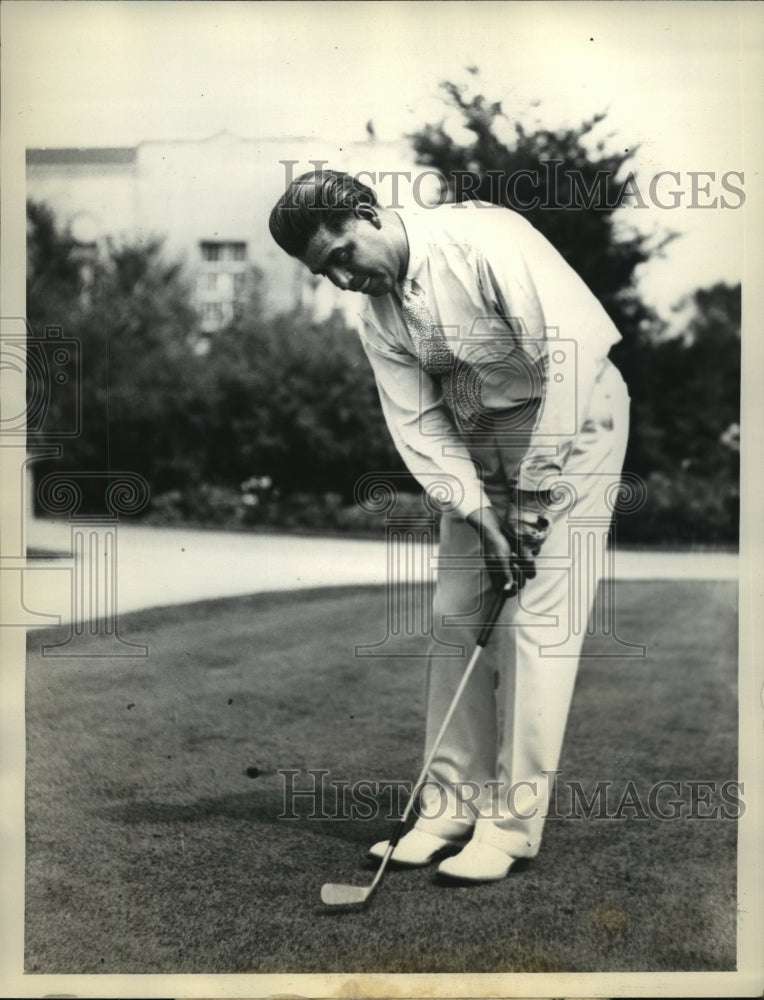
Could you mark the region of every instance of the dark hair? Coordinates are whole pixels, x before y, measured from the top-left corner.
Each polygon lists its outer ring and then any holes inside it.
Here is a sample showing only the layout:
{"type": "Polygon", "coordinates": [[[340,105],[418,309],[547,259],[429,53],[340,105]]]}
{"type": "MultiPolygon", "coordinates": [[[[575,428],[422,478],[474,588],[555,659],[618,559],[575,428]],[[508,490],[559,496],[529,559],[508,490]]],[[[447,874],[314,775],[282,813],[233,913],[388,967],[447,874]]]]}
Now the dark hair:
{"type": "Polygon", "coordinates": [[[272,237],[283,250],[292,256],[303,256],[310,240],[322,225],[333,232],[340,232],[359,207],[365,205],[375,207],[378,202],[376,192],[347,173],[333,170],[307,172],[291,182],[270,213],[269,226],[272,237]]]}

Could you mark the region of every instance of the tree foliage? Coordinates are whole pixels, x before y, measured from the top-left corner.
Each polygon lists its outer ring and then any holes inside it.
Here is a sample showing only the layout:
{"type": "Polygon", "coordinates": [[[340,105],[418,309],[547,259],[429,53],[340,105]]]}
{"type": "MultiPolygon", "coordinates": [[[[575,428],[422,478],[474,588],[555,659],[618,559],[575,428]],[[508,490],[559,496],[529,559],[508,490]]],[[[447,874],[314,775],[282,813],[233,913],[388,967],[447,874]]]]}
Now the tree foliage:
{"type": "Polygon", "coordinates": [[[351,502],[355,482],[363,473],[401,467],[382,416],[373,377],[356,332],[350,330],[338,312],[320,322],[302,308],[268,318],[255,299],[232,325],[213,338],[205,362],[215,389],[216,403],[210,432],[221,445],[210,454],[206,473],[214,480],[238,481],[252,475],[269,475],[282,493],[332,491],[351,502]]]}
{"type": "Polygon", "coordinates": [[[718,283],[708,288],[696,290],[690,298],[688,318],[682,334],[655,342],[645,350],[648,374],[633,421],[642,438],[642,451],[647,468],[648,500],[642,533],[648,537],[668,533],[665,524],[671,524],[671,537],[681,541],[732,542],[737,538],[739,511],[739,447],[741,354],[741,287],[718,283]]]}
{"type": "Polygon", "coordinates": [[[509,121],[500,102],[488,100],[483,94],[470,93],[466,86],[447,81],[442,85],[447,106],[475,138],[462,145],[452,137],[445,118],[436,125],[428,125],[410,137],[419,161],[442,171],[454,197],[464,194],[521,211],[536,228],[545,235],[601,301],[620,330],[635,332],[656,320],[634,292],[635,270],[661,248],[645,235],[616,225],[615,212],[626,203],[631,189],[624,171],[636,148],[606,153],[604,140],[597,141],[594,154],[587,145],[596,127],[606,118],[604,114],[595,115],[574,128],[528,130],[519,120],[509,121]]]}
{"type": "MultiPolygon", "coordinates": [[[[82,433],[66,442],[60,459],[36,463],[37,472],[74,470],[108,472],[128,470],[142,474],[156,491],[193,474],[205,458],[207,417],[202,371],[189,346],[196,323],[190,292],[177,264],[165,261],[160,239],[137,243],[111,241],[98,252],[80,247],[67,230],[59,230],[48,208],[30,203],[28,213],[29,270],[27,292],[27,319],[37,339],[52,325],[61,327],[66,337],[76,341],[80,355],[82,376],[78,387],[82,418],[82,433]]],[[[54,435],[66,417],[56,412],[59,397],[53,385],[50,394],[51,413],[47,430],[54,435]]]]}
{"type": "MultiPolygon", "coordinates": [[[[191,292],[177,263],[166,261],[160,241],[108,243],[98,255],[85,258],[68,231],[58,229],[50,211],[42,205],[28,205],[28,320],[37,337],[53,324],[78,343],[83,374],[79,385],[83,430],[79,437],[66,441],[62,458],[34,463],[38,477],[49,471],[134,471],[145,477],[154,496],[173,490],[192,492],[211,485],[238,491],[241,482],[253,476],[268,476],[280,494],[333,492],[352,503],[354,483],[364,472],[402,468],[379,409],[375,383],[358,338],[337,313],[321,323],[300,308],[281,315],[268,315],[263,305],[261,276],[253,270],[250,296],[231,325],[205,342],[200,335],[191,292]]],[[[57,392],[51,391],[48,430],[54,433],[64,419],[57,392]]]]}
{"type": "Polygon", "coordinates": [[[740,343],[740,288],[721,285],[697,290],[692,297],[693,311],[681,336],[667,337],[665,323],[642,300],[636,285],[637,267],[659,254],[675,234],[668,232],[655,239],[624,225],[618,212],[635,193],[634,179],[626,168],[636,149],[630,145],[608,152],[605,140],[594,141],[595,130],[606,118],[601,113],[570,129],[527,128],[518,120],[511,120],[500,103],[462,84],[443,83],[446,112],[440,122],[426,126],[410,137],[420,162],[440,170],[449,184],[452,198],[475,197],[520,211],[547,237],[600,300],[624,338],[611,354],[627,380],[632,400],[632,422],[626,468],[646,481],[648,497],[644,510],[624,520],[622,534],[634,540],[733,541],[737,538],[737,456],[732,428],[739,419],[740,343]],[[462,131],[455,139],[452,124],[454,116],[462,131]]]}

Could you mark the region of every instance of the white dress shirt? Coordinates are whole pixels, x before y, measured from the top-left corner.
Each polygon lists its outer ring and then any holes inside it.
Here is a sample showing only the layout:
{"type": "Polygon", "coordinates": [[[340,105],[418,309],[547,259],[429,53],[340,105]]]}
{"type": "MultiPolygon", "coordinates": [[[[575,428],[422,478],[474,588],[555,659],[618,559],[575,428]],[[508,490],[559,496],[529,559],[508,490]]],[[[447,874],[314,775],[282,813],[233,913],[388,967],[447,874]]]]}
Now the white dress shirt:
{"type": "Polygon", "coordinates": [[[469,448],[483,415],[534,409],[535,423],[522,461],[507,488],[534,489],[560,473],[586,418],[596,382],[604,368],[610,347],[622,338],[599,302],[552,245],[519,214],[504,208],[473,202],[400,213],[409,242],[409,268],[396,293],[366,300],[360,315],[360,337],[374,372],[385,417],[395,444],[410,471],[426,490],[438,475],[454,477],[462,484],[455,512],[462,517],[490,503],[469,448]],[[426,372],[402,314],[401,300],[414,281],[455,359],[452,371],[426,372]]]}

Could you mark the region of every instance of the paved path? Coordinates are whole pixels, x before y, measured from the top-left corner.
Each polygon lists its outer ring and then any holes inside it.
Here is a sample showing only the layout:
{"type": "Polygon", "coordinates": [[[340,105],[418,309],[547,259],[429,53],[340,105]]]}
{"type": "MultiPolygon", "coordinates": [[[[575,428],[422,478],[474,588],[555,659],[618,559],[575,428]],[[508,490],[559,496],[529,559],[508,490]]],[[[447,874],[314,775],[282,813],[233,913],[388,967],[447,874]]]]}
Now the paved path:
{"type": "MultiPolygon", "coordinates": [[[[387,551],[385,541],[308,537],[118,525],[116,558],[117,604],[119,615],[135,610],[218,597],[323,586],[386,583],[387,551]]],[[[98,567],[108,562],[108,554],[97,554],[86,573],[82,572],[86,560],[71,558],[71,529],[67,522],[30,520],[25,531],[29,548],[62,554],[59,558],[34,560],[24,575],[23,605],[31,617],[28,623],[53,624],[72,620],[72,593],[81,593],[85,620],[103,612],[103,577],[90,586],[98,567]]],[[[614,558],[614,574],[617,579],[737,579],[739,557],[731,553],[689,553],[617,551],[614,558]]],[[[412,558],[414,579],[422,579],[424,559],[412,558]]]]}

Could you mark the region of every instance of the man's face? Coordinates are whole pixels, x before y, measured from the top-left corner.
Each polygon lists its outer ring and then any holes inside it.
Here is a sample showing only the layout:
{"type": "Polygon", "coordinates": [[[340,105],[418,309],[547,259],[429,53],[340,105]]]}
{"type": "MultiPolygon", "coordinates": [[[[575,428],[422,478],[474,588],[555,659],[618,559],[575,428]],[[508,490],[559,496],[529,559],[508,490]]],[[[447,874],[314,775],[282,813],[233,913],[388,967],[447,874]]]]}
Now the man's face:
{"type": "Polygon", "coordinates": [[[400,255],[386,229],[368,218],[350,218],[341,232],[335,233],[322,226],[311,239],[304,254],[298,259],[315,274],[327,277],[339,288],[377,297],[391,292],[398,280],[401,269],[400,255]]]}

